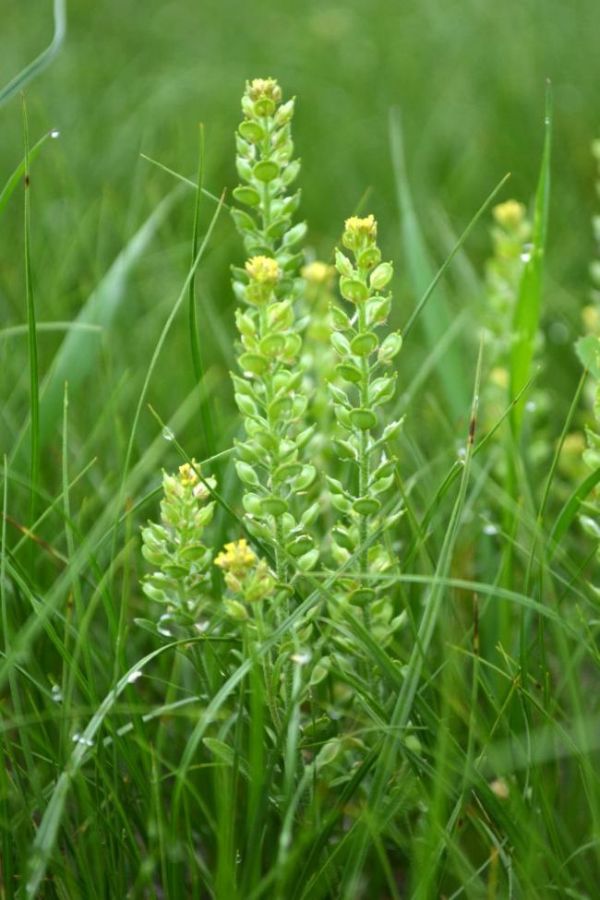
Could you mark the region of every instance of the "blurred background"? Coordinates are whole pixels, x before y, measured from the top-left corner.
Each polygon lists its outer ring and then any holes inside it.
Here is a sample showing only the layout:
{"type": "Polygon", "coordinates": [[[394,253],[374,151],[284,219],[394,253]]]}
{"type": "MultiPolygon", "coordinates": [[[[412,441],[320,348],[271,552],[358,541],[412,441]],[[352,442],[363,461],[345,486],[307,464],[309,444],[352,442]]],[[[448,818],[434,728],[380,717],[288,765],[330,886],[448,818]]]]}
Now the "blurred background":
{"type": "MultiPolygon", "coordinates": [[[[303,215],[309,222],[311,246],[319,257],[329,259],[344,218],[358,208],[376,213],[386,255],[395,260],[396,325],[405,322],[418,299],[409,278],[390,148],[390,109],[401,115],[409,183],[434,270],[491,190],[508,171],[513,177],[498,199],[514,197],[531,205],[542,150],[546,78],[552,80],[554,99],[552,194],[543,320],[554,365],[548,368],[548,383],[564,394],[557,402],[566,408],[580,370],[571,346],[580,329],[580,309],[589,300],[588,267],[594,251],[590,219],[597,203],[590,143],[599,132],[600,32],[597,0],[511,0],[497,5],[485,0],[372,0],[368,2],[202,0],[105,0],[100,4],[70,0],[67,40],[56,60],[26,90],[31,143],[49,129],[59,129],[61,138],[46,143],[32,170],[32,270],[37,317],[42,322],[74,320],[135,233],[177,184],[176,179],[145,160],[142,152],[183,175],[195,177],[199,121],[206,132],[206,187],[216,194],[236,186],[233,134],[240,117],[239,101],[246,78],[274,75],[287,95],[298,96],[294,141],[302,159],[303,215]]],[[[103,479],[111,479],[120,466],[139,389],[162,327],[182,287],[189,263],[194,191],[182,191],[122,283],[100,297],[106,308],[105,326],[77,348],[81,377],[71,377],[72,448],[81,463],[100,452],[103,479]]],[[[230,445],[231,392],[226,370],[232,366],[233,303],[228,266],[243,253],[228,214],[223,214],[198,275],[199,316],[210,383],[224,448],[230,445]]],[[[0,83],[4,84],[49,42],[52,32],[51,0],[5,1],[2,12],[0,83]]],[[[25,323],[22,191],[16,191],[0,219],[0,324],[4,329],[25,323]]],[[[28,409],[27,335],[15,331],[0,337],[2,450],[13,450],[26,425],[28,409]]],[[[195,387],[184,310],[168,336],[148,398],[167,421],[195,387]]],[[[490,246],[488,213],[476,228],[443,284],[453,315],[465,310],[475,321],[483,296],[480,279],[490,246]]],[[[5,181],[24,156],[21,105],[18,96],[0,108],[0,182],[5,181]]],[[[42,430],[47,478],[59,462],[60,395],[42,430]]],[[[41,377],[45,378],[65,333],[49,331],[39,335],[41,377]]],[[[136,454],[156,436],[158,424],[144,409],[136,440],[136,454]]],[[[403,364],[407,378],[423,354],[421,330],[414,330],[403,364]]],[[[198,422],[191,413],[178,434],[190,452],[198,452],[198,422]]],[[[465,379],[472,382],[476,352],[474,343],[464,355],[465,379]]],[[[215,204],[205,198],[201,212],[206,226],[215,204]]]]}

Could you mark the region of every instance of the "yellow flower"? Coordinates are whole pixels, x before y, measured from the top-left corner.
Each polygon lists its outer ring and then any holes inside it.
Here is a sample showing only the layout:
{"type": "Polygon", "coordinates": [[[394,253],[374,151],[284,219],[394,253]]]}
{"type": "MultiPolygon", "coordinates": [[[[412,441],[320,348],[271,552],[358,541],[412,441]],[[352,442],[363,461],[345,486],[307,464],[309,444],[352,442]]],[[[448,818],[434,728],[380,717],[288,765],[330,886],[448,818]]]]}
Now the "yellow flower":
{"type": "Polygon", "coordinates": [[[334,267],[323,262],[319,261],[313,261],[302,268],[301,273],[306,281],[313,285],[320,286],[327,286],[331,283],[336,271],[334,267]]]}
{"type": "Polygon", "coordinates": [[[185,487],[195,487],[198,483],[199,480],[194,465],[190,465],[188,462],[179,467],[179,479],[181,484],[185,487]]]}
{"type": "Polygon", "coordinates": [[[258,78],[252,80],[247,86],[247,93],[251,100],[255,102],[265,98],[271,100],[276,104],[280,103],[282,96],[281,88],[276,80],[272,78],[258,78]]]}
{"type": "Polygon", "coordinates": [[[521,203],[515,200],[509,200],[494,207],[492,212],[495,219],[498,224],[510,231],[518,229],[525,219],[526,213],[526,207],[521,203]]]}
{"type": "Polygon", "coordinates": [[[345,234],[355,240],[360,240],[365,238],[371,241],[375,241],[377,234],[377,222],[372,214],[363,218],[352,216],[345,221],[345,234]]]}
{"type": "Polygon", "coordinates": [[[251,279],[258,284],[269,285],[274,286],[280,278],[281,274],[278,264],[274,259],[263,256],[256,256],[248,260],[245,264],[246,271],[251,279]]]}
{"type": "Polygon", "coordinates": [[[237,578],[242,578],[248,571],[254,567],[257,561],[257,557],[253,551],[248,545],[247,541],[242,538],[237,541],[228,543],[215,559],[215,564],[227,573],[231,573],[237,578]]]}

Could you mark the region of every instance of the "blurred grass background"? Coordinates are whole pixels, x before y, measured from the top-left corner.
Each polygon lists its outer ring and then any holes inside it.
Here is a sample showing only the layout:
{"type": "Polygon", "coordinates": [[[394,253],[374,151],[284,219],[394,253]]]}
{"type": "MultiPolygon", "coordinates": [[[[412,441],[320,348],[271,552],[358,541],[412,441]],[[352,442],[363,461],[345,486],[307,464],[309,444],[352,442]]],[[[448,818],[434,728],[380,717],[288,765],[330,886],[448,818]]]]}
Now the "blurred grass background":
{"type": "MultiPolygon", "coordinates": [[[[61,130],[60,140],[47,143],[32,173],[32,255],[38,320],[72,320],[129,238],[176,182],[139,156],[142,151],[192,178],[196,164],[199,121],[205,122],[207,155],[206,186],[215,193],[235,187],[233,132],[240,118],[239,99],[245,79],[268,74],[279,79],[287,95],[297,94],[296,146],[303,160],[303,206],[315,252],[328,257],[343,221],[369,190],[366,206],[377,214],[386,253],[396,259],[397,322],[405,322],[416,301],[406,277],[389,145],[389,110],[398,107],[403,120],[409,176],[420,220],[437,265],[449,251],[449,231],[458,234],[499,179],[509,170],[513,177],[503,194],[529,202],[534,192],[542,144],[545,80],[552,79],[555,105],[553,183],[544,314],[545,326],[560,320],[566,327],[549,331],[551,350],[560,366],[550,374],[560,388],[565,373],[572,385],[579,371],[570,347],[579,330],[579,311],[587,296],[587,268],[592,251],[590,216],[594,207],[594,166],[588,149],[600,126],[597,97],[600,69],[596,0],[523,0],[491,5],[487,0],[347,3],[221,2],[107,0],[99,6],[75,0],[69,4],[68,36],[60,56],[26,91],[32,142],[50,127],[61,130]]],[[[80,434],[81,449],[107,405],[114,417],[113,442],[105,448],[107,469],[122,459],[125,429],[160,328],[180,289],[188,265],[193,203],[191,190],[180,198],[132,276],[115,322],[97,338],[101,348],[92,377],[72,390],[70,416],[80,434]]],[[[227,265],[242,254],[229,217],[223,215],[199,276],[199,305],[208,366],[213,368],[216,396],[228,401],[231,392],[225,374],[231,359],[233,304],[227,265]]],[[[38,1],[3,6],[0,82],[5,83],[48,43],[52,30],[51,3],[38,1]]],[[[25,322],[22,223],[22,204],[17,193],[0,221],[0,317],[3,328],[25,322]]],[[[169,336],[149,398],[167,418],[194,386],[184,315],[169,336]]],[[[26,335],[0,341],[3,386],[2,449],[11,448],[27,414],[26,335]]],[[[5,180],[24,154],[20,104],[16,97],[1,109],[0,171],[5,180]]],[[[466,256],[450,300],[455,311],[484,301],[475,279],[469,281],[466,256]]],[[[485,222],[468,241],[467,255],[478,273],[490,248],[485,222]]],[[[63,336],[55,333],[39,335],[41,374],[45,374],[63,336]]],[[[138,439],[144,445],[158,426],[146,415],[138,439]]],[[[411,351],[419,358],[419,335],[414,333],[411,351]]],[[[203,209],[206,223],[213,206],[206,200],[203,209]]],[[[465,363],[471,380],[475,355],[465,363]]]]}

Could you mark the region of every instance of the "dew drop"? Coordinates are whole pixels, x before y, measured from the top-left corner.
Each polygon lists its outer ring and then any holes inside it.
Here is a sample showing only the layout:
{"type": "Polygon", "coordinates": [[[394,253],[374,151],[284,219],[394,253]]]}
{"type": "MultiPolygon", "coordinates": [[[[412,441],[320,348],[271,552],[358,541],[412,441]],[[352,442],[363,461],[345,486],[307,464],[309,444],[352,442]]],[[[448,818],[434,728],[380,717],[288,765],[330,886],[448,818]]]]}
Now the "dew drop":
{"type": "Polygon", "coordinates": [[[76,732],[72,737],[73,742],[84,746],[91,747],[93,746],[93,741],[78,732],[76,732]]]}
{"type": "Polygon", "coordinates": [[[170,442],[174,441],[175,436],[172,430],[167,427],[164,427],[161,432],[163,439],[170,442]]]}
{"type": "Polygon", "coordinates": [[[133,683],[137,681],[138,679],[142,677],[143,673],[141,670],[137,670],[133,672],[127,677],[127,683],[133,683]]]}
{"type": "Polygon", "coordinates": [[[60,136],[60,131],[55,129],[51,131],[50,132],[50,138],[53,139],[58,139],[60,136]]]}
{"type": "Polygon", "coordinates": [[[523,263],[527,263],[532,259],[533,246],[530,242],[524,245],[522,251],[520,255],[520,258],[523,263]]]}
{"type": "Polygon", "coordinates": [[[311,655],[310,651],[307,650],[303,651],[299,651],[295,653],[291,656],[291,660],[297,664],[301,666],[306,665],[309,661],[310,663],[311,655]]]}
{"type": "Polygon", "coordinates": [[[63,700],[63,696],[62,692],[60,688],[57,684],[54,684],[51,689],[51,694],[53,702],[57,703],[61,703],[63,700]]]}
{"type": "Polygon", "coordinates": [[[564,344],[569,341],[570,334],[568,326],[562,322],[553,322],[549,328],[549,336],[553,343],[558,344],[564,344]]]}
{"type": "Polygon", "coordinates": [[[172,631],[168,628],[166,624],[172,618],[168,615],[164,615],[166,616],[161,616],[157,625],[157,630],[160,635],[167,637],[173,637],[172,631]]]}
{"type": "Polygon", "coordinates": [[[499,528],[496,524],[492,523],[486,523],[483,528],[483,532],[485,535],[492,536],[499,534],[499,528]]]}

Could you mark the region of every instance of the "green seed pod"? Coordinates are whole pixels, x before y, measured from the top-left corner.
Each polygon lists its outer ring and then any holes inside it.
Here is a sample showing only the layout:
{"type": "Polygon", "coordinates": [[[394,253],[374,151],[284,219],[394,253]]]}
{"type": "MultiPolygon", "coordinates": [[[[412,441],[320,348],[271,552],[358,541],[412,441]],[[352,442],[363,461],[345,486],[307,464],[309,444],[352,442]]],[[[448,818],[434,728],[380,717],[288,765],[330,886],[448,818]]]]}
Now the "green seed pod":
{"type": "Polygon", "coordinates": [[[357,460],[357,453],[355,448],[347,441],[341,439],[333,440],[333,450],[341,461],[352,460],[357,460]]]}
{"type": "Polygon", "coordinates": [[[343,297],[353,303],[359,304],[367,300],[369,293],[367,286],[361,281],[347,277],[342,277],[340,280],[340,289],[343,297]]]}
{"type": "Polygon", "coordinates": [[[260,97],[259,99],[254,101],[254,115],[262,119],[266,119],[273,115],[276,109],[275,101],[268,97],[260,97]]]}
{"type": "Polygon", "coordinates": [[[374,245],[359,253],[357,257],[357,263],[360,269],[371,269],[379,263],[381,259],[381,252],[378,247],[374,245]]]}
{"type": "Polygon", "coordinates": [[[376,591],[370,588],[361,587],[351,592],[348,599],[352,605],[363,606],[373,601],[376,597],[376,591]]]}
{"type": "Polygon", "coordinates": [[[371,289],[377,291],[381,290],[387,286],[393,276],[393,268],[391,263],[384,262],[377,266],[377,267],[371,274],[369,281],[371,289]]]}
{"type": "Polygon", "coordinates": [[[359,515],[364,516],[373,516],[380,510],[381,506],[380,502],[376,499],[371,497],[363,497],[356,500],[352,505],[353,510],[359,515]]]}
{"type": "Polygon", "coordinates": [[[256,405],[250,397],[236,393],[234,396],[238,408],[243,415],[248,416],[257,416],[258,412],[256,405]]]}
{"type": "Polygon", "coordinates": [[[342,495],[336,494],[330,495],[331,504],[334,508],[343,514],[346,515],[350,513],[352,509],[352,502],[342,495]]]}
{"type": "Polygon", "coordinates": [[[259,495],[254,493],[248,492],[243,495],[242,502],[245,511],[253,515],[260,515],[262,512],[261,499],[259,495]]]}
{"type": "Polygon", "coordinates": [[[270,305],[267,310],[267,320],[270,330],[284,331],[292,327],[294,320],[293,306],[290,300],[285,300],[270,305]]]}
{"type": "Polygon", "coordinates": [[[313,569],[317,563],[319,558],[319,551],[315,548],[297,559],[296,562],[297,567],[303,572],[307,572],[313,569]]]}
{"type": "Polygon", "coordinates": [[[363,332],[363,333],[356,335],[353,339],[350,346],[353,354],[362,357],[370,355],[379,345],[379,340],[377,336],[374,332],[363,332]]]}
{"type": "Polygon", "coordinates": [[[288,397],[281,397],[269,403],[268,412],[270,419],[275,420],[288,417],[293,414],[293,401],[288,397]]]}
{"type": "Polygon", "coordinates": [[[345,408],[340,406],[336,406],[334,410],[335,415],[337,420],[342,427],[351,432],[353,426],[350,417],[349,411],[345,408]]]}
{"type": "Polygon", "coordinates": [[[362,380],[362,373],[358,367],[351,363],[343,363],[337,365],[335,368],[335,372],[346,381],[357,384],[362,380]]]}
{"type": "Polygon", "coordinates": [[[252,143],[258,143],[263,140],[264,140],[265,134],[264,128],[258,123],[254,121],[247,120],[240,123],[238,130],[244,139],[252,143]]]}
{"type": "Polygon", "coordinates": [[[335,265],[340,275],[350,278],[354,278],[356,274],[355,270],[349,258],[338,249],[336,247],[335,256],[335,265]]]}
{"type": "Polygon", "coordinates": [[[289,123],[293,117],[295,104],[295,99],[293,98],[280,106],[277,110],[274,117],[275,124],[278,128],[289,123]]]}
{"type": "Polygon", "coordinates": [[[248,206],[255,207],[259,205],[260,201],[260,194],[252,186],[238,186],[233,190],[232,195],[235,200],[248,206]]]}
{"type": "Polygon", "coordinates": [[[312,465],[303,466],[300,474],[294,478],[291,485],[291,489],[294,491],[302,491],[306,490],[311,486],[315,479],[317,474],[316,468],[312,465]]]}
{"type": "Polygon", "coordinates": [[[354,427],[364,431],[370,430],[376,426],[377,422],[377,416],[372,410],[364,408],[356,408],[349,413],[351,423],[354,427]]]}
{"type": "Polygon", "coordinates": [[[250,215],[244,211],[233,208],[231,211],[231,215],[235,223],[237,229],[242,232],[249,232],[253,233],[256,229],[256,223],[250,215]]]}
{"type": "Polygon", "coordinates": [[[330,339],[333,347],[340,356],[350,356],[352,351],[348,340],[341,332],[333,332],[330,339]]]}
{"type": "Polygon", "coordinates": [[[331,316],[334,327],[340,330],[345,331],[350,330],[352,326],[350,319],[344,311],[339,307],[335,305],[331,305],[331,316]]]}
{"type": "Polygon", "coordinates": [[[288,248],[294,246],[304,240],[307,232],[307,224],[304,222],[300,222],[287,231],[283,238],[283,246],[288,248]]]}
{"type": "Polygon", "coordinates": [[[286,358],[290,359],[296,357],[300,352],[302,345],[302,341],[300,335],[296,333],[291,333],[286,336],[285,353],[286,358]]]}
{"type": "Polygon", "coordinates": [[[265,357],[261,355],[253,353],[244,353],[239,358],[239,363],[242,369],[254,375],[261,375],[265,373],[269,367],[269,360],[265,357]]]}
{"type": "Polygon", "coordinates": [[[283,186],[286,187],[290,186],[297,177],[301,168],[301,161],[298,159],[289,163],[283,171],[281,175],[281,181],[283,186]]]}
{"type": "Polygon", "coordinates": [[[310,527],[317,519],[321,510],[320,503],[317,501],[305,510],[300,519],[301,525],[304,527],[310,527]]]}
{"type": "Polygon", "coordinates": [[[260,484],[258,477],[253,467],[242,461],[236,461],[235,466],[238,476],[242,482],[251,486],[256,487],[260,484]]]}
{"type": "Polygon", "coordinates": [[[313,548],[313,540],[307,535],[301,535],[286,545],[286,551],[292,556],[296,558],[302,556],[308,552],[313,548]]]}
{"type": "Polygon", "coordinates": [[[266,335],[259,343],[260,352],[266,356],[271,358],[277,356],[282,353],[286,345],[286,340],[284,335],[277,333],[266,335]]]}
{"type": "Polygon", "coordinates": [[[224,598],[223,603],[224,610],[229,617],[237,621],[246,621],[249,617],[248,612],[242,603],[232,598],[224,598]]]}
{"type": "Polygon", "coordinates": [[[302,464],[295,462],[293,463],[286,463],[278,467],[273,473],[273,480],[278,483],[286,481],[298,475],[302,470],[302,464]]]}
{"type": "Polygon", "coordinates": [[[392,300],[391,296],[384,297],[376,295],[369,300],[366,305],[366,319],[369,326],[384,324],[387,320],[391,309],[391,304],[392,300]]]}
{"type": "Polygon", "coordinates": [[[273,160],[262,160],[253,167],[252,174],[257,180],[265,183],[273,181],[279,174],[279,166],[273,160]]]}
{"type": "Polygon", "coordinates": [[[288,511],[288,505],[286,501],[281,498],[274,495],[262,499],[260,504],[262,513],[276,517],[279,517],[288,511]]]}
{"type": "Polygon", "coordinates": [[[401,350],[403,342],[402,336],[400,332],[396,332],[388,335],[381,346],[378,355],[378,362],[385,364],[388,364],[401,350]]]}

